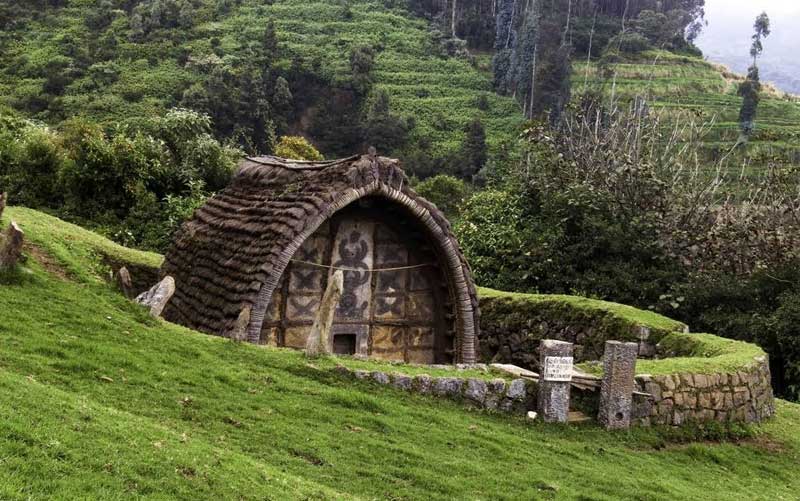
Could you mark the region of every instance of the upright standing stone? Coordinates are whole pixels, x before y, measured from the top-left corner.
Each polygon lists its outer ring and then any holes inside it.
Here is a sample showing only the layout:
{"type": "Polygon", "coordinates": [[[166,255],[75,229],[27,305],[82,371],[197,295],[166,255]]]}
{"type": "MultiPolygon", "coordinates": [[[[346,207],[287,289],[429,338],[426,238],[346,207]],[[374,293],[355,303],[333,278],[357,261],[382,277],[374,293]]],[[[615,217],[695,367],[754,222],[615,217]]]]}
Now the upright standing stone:
{"type": "Polygon", "coordinates": [[[556,423],[567,423],[569,414],[570,391],[573,363],[573,343],[551,340],[543,340],[540,345],[540,376],[538,402],[538,408],[539,414],[545,422],[556,423]]]}
{"type": "Polygon", "coordinates": [[[127,268],[123,266],[116,272],[115,279],[117,286],[123,294],[127,299],[134,299],[134,294],[131,276],[127,268]]]}
{"type": "Polygon", "coordinates": [[[0,218],[2,218],[2,215],[6,205],[7,198],[7,194],[2,192],[0,192],[0,218]]]}
{"type": "Polygon", "coordinates": [[[617,341],[607,341],[605,345],[604,364],[604,375],[602,383],[598,421],[608,429],[626,429],[630,427],[631,421],[632,404],[635,381],[635,371],[638,348],[637,343],[625,343],[617,341]]]}
{"type": "Polygon", "coordinates": [[[233,329],[229,335],[229,337],[232,341],[239,342],[244,342],[247,338],[247,330],[251,320],[251,315],[252,309],[250,305],[241,310],[233,329]]]}
{"type": "Polygon", "coordinates": [[[160,317],[167,304],[175,292],[175,280],[170,276],[166,276],[160,283],[155,285],[149,290],[141,294],[136,298],[136,302],[150,308],[150,315],[154,317],[160,317]]]}
{"type": "Polygon", "coordinates": [[[11,269],[16,265],[22,256],[22,251],[24,240],[24,233],[13,220],[0,240],[0,269],[11,269]]]}
{"type": "Polygon", "coordinates": [[[323,297],[313,325],[306,344],[305,356],[314,357],[330,353],[329,340],[335,312],[344,289],[344,278],[342,270],[337,270],[331,277],[323,297]]]}

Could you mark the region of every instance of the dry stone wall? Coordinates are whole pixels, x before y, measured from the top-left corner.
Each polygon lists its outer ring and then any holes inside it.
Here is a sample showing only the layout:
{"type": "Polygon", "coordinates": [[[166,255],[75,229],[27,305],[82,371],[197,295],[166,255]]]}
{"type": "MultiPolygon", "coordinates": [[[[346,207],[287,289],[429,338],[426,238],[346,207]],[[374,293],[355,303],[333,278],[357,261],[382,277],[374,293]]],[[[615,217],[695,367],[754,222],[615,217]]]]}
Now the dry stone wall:
{"type": "MultiPolygon", "coordinates": [[[[567,301],[526,299],[511,295],[494,294],[480,297],[481,312],[479,342],[480,361],[512,364],[529,369],[538,369],[538,349],[541,339],[551,339],[573,343],[575,362],[598,360],[603,356],[605,341],[612,340],[635,342],[639,345],[638,354],[639,358],[649,358],[655,355],[657,342],[671,331],[636,324],[606,310],[575,307],[567,301]]],[[[675,321],[674,331],[686,331],[685,325],[675,321]]]]}
{"type": "Polygon", "coordinates": [[[413,376],[397,373],[351,369],[343,366],[337,366],[336,371],[341,374],[361,380],[371,381],[378,384],[417,394],[434,396],[462,402],[471,407],[515,414],[523,414],[536,407],[538,385],[533,381],[518,378],[508,381],[501,378],[491,379],[452,377],[433,377],[425,374],[413,376]]]}
{"type": "Polygon", "coordinates": [[[753,423],[762,421],[774,415],[775,411],[774,399],[771,385],[769,365],[765,357],[758,357],[751,366],[735,371],[712,374],[682,374],[651,376],[643,375],[635,377],[638,391],[651,394],[652,398],[637,396],[634,403],[633,416],[635,424],[647,426],[652,425],[678,425],[716,421],[725,422],[753,423]]]}

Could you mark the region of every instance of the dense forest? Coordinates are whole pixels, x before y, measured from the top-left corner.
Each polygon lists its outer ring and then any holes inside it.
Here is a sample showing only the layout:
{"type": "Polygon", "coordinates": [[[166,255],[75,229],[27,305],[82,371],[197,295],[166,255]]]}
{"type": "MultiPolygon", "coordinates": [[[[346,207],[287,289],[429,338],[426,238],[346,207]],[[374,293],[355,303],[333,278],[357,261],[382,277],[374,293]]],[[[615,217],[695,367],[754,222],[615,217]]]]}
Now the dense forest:
{"type": "Polygon", "coordinates": [[[480,284],[506,290],[587,295],[649,308],[723,335],[758,342],[771,353],[777,391],[792,398],[800,398],[800,215],[796,118],[800,111],[794,102],[767,95],[754,81],[727,76],[699,60],[693,41],[703,24],[703,0],[334,0],[317,2],[236,0],[55,0],[32,2],[0,0],[0,190],[8,191],[11,203],[43,209],[98,230],[124,244],[162,251],[181,222],[211,194],[226,184],[241,155],[274,153],[305,158],[345,156],[375,146],[380,153],[400,157],[418,190],[448,212],[480,284]],[[760,112],[745,116],[753,124],[744,142],[740,136],[741,88],[760,112]]]}

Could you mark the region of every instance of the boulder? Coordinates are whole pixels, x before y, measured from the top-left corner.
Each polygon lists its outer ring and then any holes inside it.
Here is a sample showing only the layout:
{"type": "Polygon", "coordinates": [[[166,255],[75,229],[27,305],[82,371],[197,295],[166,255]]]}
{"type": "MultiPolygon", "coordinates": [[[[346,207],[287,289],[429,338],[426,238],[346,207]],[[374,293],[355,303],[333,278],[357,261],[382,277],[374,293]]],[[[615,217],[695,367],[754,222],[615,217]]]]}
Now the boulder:
{"type": "Polygon", "coordinates": [[[471,401],[480,404],[484,403],[487,393],[487,385],[485,380],[474,378],[470,378],[467,382],[465,393],[465,397],[471,401]]]}
{"type": "Polygon", "coordinates": [[[175,292],[175,280],[170,276],[166,276],[160,283],[155,285],[149,290],[143,293],[136,298],[136,302],[150,308],[150,315],[157,318],[160,317],[164,309],[175,292]]]}
{"type": "Polygon", "coordinates": [[[412,388],[412,377],[404,374],[394,373],[392,376],[392,383],[395,388],[407,391],[410,391],[412,388]]]}

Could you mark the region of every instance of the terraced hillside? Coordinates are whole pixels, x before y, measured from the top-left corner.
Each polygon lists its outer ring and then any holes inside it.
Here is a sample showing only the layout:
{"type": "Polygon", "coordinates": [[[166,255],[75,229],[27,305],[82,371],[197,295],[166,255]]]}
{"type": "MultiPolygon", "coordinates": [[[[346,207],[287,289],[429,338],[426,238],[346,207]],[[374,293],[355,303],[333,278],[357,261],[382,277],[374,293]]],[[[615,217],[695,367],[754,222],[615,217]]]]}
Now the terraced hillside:
{"type": "Polygon", "coordinates": [[[352,2],[346,7],[338,1],[297,2],[289,0],[278,2],[270,6],[257,5],[243,6],[227,23],[229,33],[248,25],[257,31],[264,16],[275,20],[279,36],[290,52],[308,58],[319,58],[335,76],[349,73],[348,47],[365,44],[381,47],[375,71],[376,88],[389,93],[393,111],[417,119],[411,138],[428,138],[436,149],[451,151],[459,147],[463,138],[464,125],[476,116],[481,118],[486,130],[489,143],[494,144],[501,140],[515,137],[524,117],[513,99],[494,94],[488,69],[479,70],[466,59],[436,56],[438,49],[432,39],[427,21],[415,18],[402,9],[388,9],[385,2],[372,1],[352,2]],[[483,95],[488,105],[481,110],[477,101],[483,95]]]}
{"type": "MultiPolygon", "coordinates": [[[[482,71],[465,59],[442,56],[429,30],[428,22],[414,17],[404,9],[387,7],[388,2],[370,0],[357,2],[280,0],[275,2],[245,0],[225,14],[214,13],[215,2],[204,0],[194,13],[199,22],[188,29],[175,28],[174,34],[157,41],[135,41],[131,34],[131,16],[118,10],[109,29],[116,39],[113,60],[96,64],[69,84],[56,102],[66,116],[83,115],[105,123],[152,115],[179,103],[183,92],[203,74],[205,63],[212,64],[221,52],[223,61],[236,65],[236,58],[246,53],[246,47],[259,39],[270,21],[275,23],[279,46],[279,66],[287,70],[295,59],[301,58],[308,64],[321,64],[315,71],[335,82],[350,75],[350,48],[369,45],[377,48],[376,67],[372,70],[376,88],[390,93],[392,112],[415,119],[416,125],[411,138],[426,138],[439,154],[460,147],[465,124],[477,116],[482,118],[490,145],[515,136],[523,117],[513,100],[493,94],[489,71],[482,71]],[[478,96],[485,96],[486,105],[478,105],[478,96]]],[[[89,44],[92,34],[85,21],[91,8],[84,2],[70,2],[67,7],[47,10],[48,15],[29,22],[21,35],[4,42],[5,54],[0,58],[16,69],[13,77],[0,69],[0,104],[34,103],[41,94],[51,61],[64,61],[64,52],[81,48],[68,49],[65,43],[89,44]],[[20,66],[25,78],[18,77],[20,66]]],[[[50,112],[43,110],[34,115],[48,121],[50,112]]]]}
{"type": "MultiPolygon", "coordinates": [[[[651,109],[658,110],[671,119],[692,119],[699,123],[710,123],[710,132],[706,139],[711,154],[722,155],[735,144],[739,135],[738,114],[742,99],[735,94],[742,77],[732,73],[723,67],[709,63],[701,59],[659,51],[646,53],[640,58],[611,65],[611,75],[604,78],[597,63],[576,62],[574,66],[573,85],[576,92],[587,86],[602,86],[607,97],[613,94],[623,102],[632,100],[636,96],[647,96],[651,109]]],[[[787,163],[800,164],[800,98],[784,94],[767,87],[762,96],[756,121],[756,132],[748,147],[748,153],[757,166],[768,158],[775,157],[787,163]]]]}

